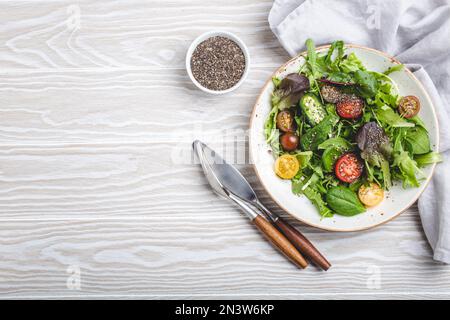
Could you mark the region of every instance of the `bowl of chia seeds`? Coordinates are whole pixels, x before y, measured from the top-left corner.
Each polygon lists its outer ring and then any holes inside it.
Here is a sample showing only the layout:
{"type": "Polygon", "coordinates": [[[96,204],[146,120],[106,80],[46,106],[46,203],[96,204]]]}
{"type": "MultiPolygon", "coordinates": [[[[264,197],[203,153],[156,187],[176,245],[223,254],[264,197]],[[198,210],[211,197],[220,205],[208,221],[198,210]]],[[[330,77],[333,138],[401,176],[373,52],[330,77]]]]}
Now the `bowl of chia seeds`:
{"type": "Polygon", "coordinates": [[[236,89],[244,82],[249,70],[250,57],[247,48],[241,39],[232,33],[221,31],[213,31],[202,34],[194,40],[187,51],[186,60],[186,67],[188,75],[194,84],[200,89],[205,92],[213,94],[222,94],[230,92],[236,89]]]}

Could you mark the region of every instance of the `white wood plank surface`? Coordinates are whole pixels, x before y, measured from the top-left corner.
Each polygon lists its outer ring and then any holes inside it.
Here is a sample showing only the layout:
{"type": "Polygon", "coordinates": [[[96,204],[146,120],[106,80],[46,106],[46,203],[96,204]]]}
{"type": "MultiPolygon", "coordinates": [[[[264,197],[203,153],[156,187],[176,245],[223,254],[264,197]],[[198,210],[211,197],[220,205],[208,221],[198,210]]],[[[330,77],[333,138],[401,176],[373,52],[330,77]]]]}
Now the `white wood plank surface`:
{"type": "MultiPolygon", "coordinates": [[[[433,262],[430,249],[422,231],[416,205],[388,224],[367,232],[342,234],[319,231],[293,221],[329,258],[334,267],[326,273],[313,268],[298,270],[273,249],[235,207],[213,195],[197,164],[183,163],[178,148],[189,149],[192,138],[201,137],[207,141],[247,127],[252,106],[262,85],[274,70],[288,58],[269,29],[266,18],[273,2],[256,0],[202,1],[128,1],[0,1],[0,298],[274,298],[300,299],[373,298],[450,298],[450,268],[433,262]],[[191,84],[184,69],[184,54],[191,41],[200,33],[218,28],[237,33],[248,45],[252,59],[250,77],[235,93],[221,97],[205,96],[191,84]]],[[[265,204],[278,213],[282,213],[261,188],[249,164],[239,168],[247,176],[265,204]]]]}

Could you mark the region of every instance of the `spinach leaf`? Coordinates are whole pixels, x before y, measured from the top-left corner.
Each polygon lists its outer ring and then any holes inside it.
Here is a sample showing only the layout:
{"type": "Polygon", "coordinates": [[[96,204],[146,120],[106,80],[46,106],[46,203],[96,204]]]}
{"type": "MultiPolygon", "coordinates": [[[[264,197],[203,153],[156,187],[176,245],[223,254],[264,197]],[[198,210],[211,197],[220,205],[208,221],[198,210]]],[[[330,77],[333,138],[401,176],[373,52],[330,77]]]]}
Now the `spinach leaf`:
{"type": "Polygon", "coordinates": [[[347,216],[351,216],[367,211],[363,205],[359,200],[355,192],[350,189],[346,187],[340,186],[336,186],[327,191],[326,200],[330,208],[337,213],[341,215],[347,216]]]}
{"type": "Polygon", "coordinates": [[[336,137],[328,139],[319,145],[317,149],[325,149],[322,155],[322,163],[323,167],[326,172],[332,172],[334,164],[339,156],[345,151],[351,149],[352,146],[350,142],[341,137],[336,137]]]}
{"type": "Polygon", "coordinates": [[[322,155],[322,163],[325,171],[330,173],[333,169],[335,163],[338,158],[343,152],[341,149],[331,146],[326,149],[325,150],[322,155]]]}
{"type": "Polygon", "coordinates": [[[322,143],[318,146],[318,149],[326,149],[329,147],[333,147],[343,149],[343,150],[352,148],[351,147],[351,143],[346,140],[346,139],[339,137],[334,137],[336,138],[332,138],[328,139],[322,143]]]}

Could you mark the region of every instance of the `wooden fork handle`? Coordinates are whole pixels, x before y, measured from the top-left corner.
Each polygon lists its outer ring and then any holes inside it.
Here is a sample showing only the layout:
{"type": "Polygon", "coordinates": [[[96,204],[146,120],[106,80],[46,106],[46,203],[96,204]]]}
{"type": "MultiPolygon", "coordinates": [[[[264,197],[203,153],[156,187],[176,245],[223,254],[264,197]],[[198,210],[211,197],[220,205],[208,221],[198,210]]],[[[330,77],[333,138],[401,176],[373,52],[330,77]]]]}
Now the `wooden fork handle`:
{"type": "Polygon", "coordinates": [[[275,222],[275,224],[282,232],[295,246],[298,250],[310,258],[313,262],[324,270],[328,270],[331,266],[331,265],[328,261],[315,247],[307,238],[296,229],[286,222],[279,217],[275,222]]]}
{"type": "Polygon", "coordinates": [[[256,227],[265,235],[267,239],[295,264],[299,267],[303,269],[308,265],[307,261],[304,258],[298,251],[295,247],[279,230],[263,217],[258,215],[253,221],[256,227]]]}

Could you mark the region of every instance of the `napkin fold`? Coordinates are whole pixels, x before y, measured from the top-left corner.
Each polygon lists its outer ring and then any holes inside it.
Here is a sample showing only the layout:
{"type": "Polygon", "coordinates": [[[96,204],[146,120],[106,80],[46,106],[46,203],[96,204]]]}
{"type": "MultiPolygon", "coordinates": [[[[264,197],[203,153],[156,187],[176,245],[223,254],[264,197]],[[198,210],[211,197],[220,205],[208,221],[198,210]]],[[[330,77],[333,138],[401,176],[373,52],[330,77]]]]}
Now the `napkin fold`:
{"type": "Polygon", "coordinates": [[[275,0],[268,19],[272,30],[288,53],[293,57],[305,49],[306,38],[312,38],[317,45],[328,44],[337,39],[378,49],[395,56],[407,66],[423,84],[433,101],[439,121],[440,133],[440,142],[439,151],[443,154],[444,162],[437,165],[433,178],[419,199],[418,204],[422,225],[428,240],[434,251],[434,259],[446,263],[450,263],[450,108],[450,0],[347,0],[343,1],[329,0],[275,0]]]}

